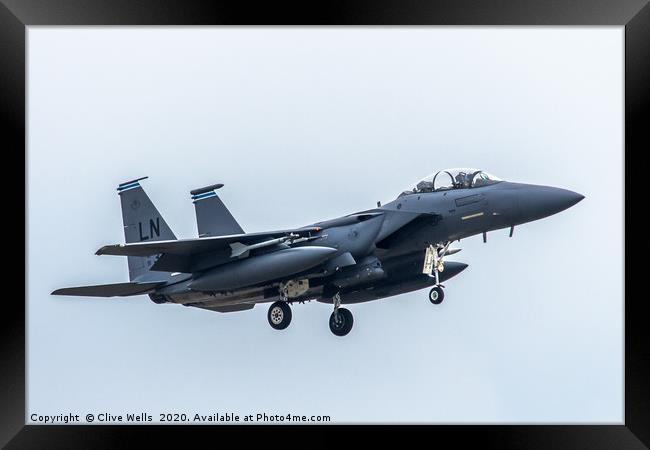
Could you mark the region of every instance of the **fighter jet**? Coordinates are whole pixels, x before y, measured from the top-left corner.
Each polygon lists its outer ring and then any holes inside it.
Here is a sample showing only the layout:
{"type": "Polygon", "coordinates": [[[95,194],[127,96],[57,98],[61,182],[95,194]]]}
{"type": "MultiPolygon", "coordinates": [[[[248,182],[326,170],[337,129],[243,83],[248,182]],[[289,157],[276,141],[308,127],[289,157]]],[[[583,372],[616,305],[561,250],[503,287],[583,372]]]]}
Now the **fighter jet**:
{"type": "Polygon", "coordinates": [[[52,295],[103,297],[148,295],[152,302],[176,304],[224,313],[248,310],[260,303],[271,303],[267,316],[269,325],[276,330],[287,329],[292,319],[291,305],[312,300],[333,304],[328,326],[335,336],[346,336],[353,327],[353,313],[340,306],[381,299],[429,287],[428,300],[436,306],[444,300],[443,283],[465,270],[468,264],[445,260],[460,249],[451,247],[451,243],[481,233],[485,242],[488,231],[509,228],[511,237],[515,226],[550,216],[571,207],[585,197],[565,189],[504,181],[484,171],[475,169],[448,169],[431,174],[400,194],[393,201],[375,208],[297,228],[263,232],[245,233],[217,194],[223,183],[190,191],[195,208],[198,238],[177,239],[140,184],[141,178],[120,184],[117,189],[121,202],[125,243],[101,247],[95,254],[127,256],[130,282],[58,289],[52,295]]]}

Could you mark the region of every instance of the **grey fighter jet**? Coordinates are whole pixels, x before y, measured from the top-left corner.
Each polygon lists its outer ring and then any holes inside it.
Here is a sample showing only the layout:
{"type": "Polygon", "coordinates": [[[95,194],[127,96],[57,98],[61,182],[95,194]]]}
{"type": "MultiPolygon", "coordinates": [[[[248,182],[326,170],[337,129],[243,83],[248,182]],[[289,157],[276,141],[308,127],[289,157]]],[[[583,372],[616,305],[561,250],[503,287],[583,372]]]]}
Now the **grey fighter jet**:
{"type": "Polygon", "coordinates": [[[440,171],[425,178],[390,202],[375,208],[297,228],[264,232],[245,233],[216,193],[222,183],[190,191],[196,214],[198,238],[178,240],[140,185],[143,178],[120,184],[117,190],[120,196],[126,244],[102,246],[95,254],[127,256],[130,282],[58,289],[52,295],[109,297],[148,295],[153,302],[178,304],[224,313],[251,309],[258,303],[271,303],[267,316],[270,326],[278,330],[286,329],[292,320],[291,304],[313,300],[333,304],[333,311],[329,319],[330,330],[337,336],[347,335],[352,329],[353,317],[350,311],[340,305],[376,300],[429,287],[429,302],[439,305],[444,299],[443,282],[459,274],[468,264],[446,261],[446,257],[458,252],[450,243],[481,233],[485,242],[487,232],[509,227],[511,237],[515,226],[552,215],[570,207],[585,198],[578,193],[558,188],[503,181],[485,171],[473,169],[452,169],[440,171]]]}

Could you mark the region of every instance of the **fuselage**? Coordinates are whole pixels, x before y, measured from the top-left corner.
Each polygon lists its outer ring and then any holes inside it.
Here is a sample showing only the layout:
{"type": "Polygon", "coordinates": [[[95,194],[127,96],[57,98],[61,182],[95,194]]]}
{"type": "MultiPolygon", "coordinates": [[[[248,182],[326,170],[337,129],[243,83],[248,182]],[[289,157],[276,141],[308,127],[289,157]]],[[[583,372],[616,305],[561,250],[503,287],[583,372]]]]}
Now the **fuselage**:
{"type": "MultiPolygon", "coordinates": [[[[205,307],[276,301],[283,293],[291,301],[317,300],[331,303],[334,293],[340,293],[342,303],[353,303],[374,300],[435,285],[435,280],[421,271],[428,246],[457,240],[499,229],[508,228],[555,214],[580,201],[583,197],[575,192],[551,187],[498,181],[479,186],[432,190],[416,189],[404,192],[394,200],[382,206],[306,226],[320,228],[314,239],[291,246],[280,244],[253,250],[247,258],[219,265],[203,272],[177,278],[150,295],[155,302],[168,302],[205,307]]],[[[444,281],[458,274],[468,266],[464,263],[448,261],[439,281],[444,281]]]]}

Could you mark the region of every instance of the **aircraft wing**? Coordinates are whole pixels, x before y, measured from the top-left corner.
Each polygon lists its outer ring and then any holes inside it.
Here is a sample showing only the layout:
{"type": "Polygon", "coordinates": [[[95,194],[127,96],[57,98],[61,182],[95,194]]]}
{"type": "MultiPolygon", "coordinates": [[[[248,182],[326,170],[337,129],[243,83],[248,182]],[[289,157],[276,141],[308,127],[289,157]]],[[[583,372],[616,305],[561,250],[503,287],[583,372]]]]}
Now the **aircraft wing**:
{"type": "Polygon", "coordinates": [[[102,247],[96,251],[96,255],[141,256],[148,256],[164,254],[187,257],[228,248],[233,244],[237,243],[245,245],[249,245],[269,240],[295,235],[299,237],[309,237],[311,233],[320,231],[321,227],[310,227],[297,229],[267,232],[230,235],[176,240],[109,245],[102,247]]]}

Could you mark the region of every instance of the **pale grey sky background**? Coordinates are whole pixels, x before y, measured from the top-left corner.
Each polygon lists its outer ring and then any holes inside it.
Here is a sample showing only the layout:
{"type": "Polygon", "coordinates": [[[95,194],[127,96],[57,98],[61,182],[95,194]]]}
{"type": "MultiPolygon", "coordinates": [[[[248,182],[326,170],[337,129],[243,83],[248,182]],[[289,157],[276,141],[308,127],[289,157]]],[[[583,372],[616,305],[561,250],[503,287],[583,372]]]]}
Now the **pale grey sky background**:
{"type": "Polygon", "coordinates": [[[278,28],[70,28],[29,27],[28,36],[28,414],[149,412],[157,421],[158,413],[327,414],[336,422],[526,423],[531,422],[621,423],[623,419],[623,28],[472,28],[468,27],[278,28]],[[511,240],[506,229],[489,234],[485,245],[479,235],[456,244],[464,250],[450,259],[469,263],[469,268],[448,283],[443,305],[430,305],[426,290],[350,307],[356,322],[347,338],[337,338],[327,329],[331,306],[313,302],[293,307],[293,324],[282,333],[269,328],[265,304],[245,313],[221,314],[174,305],[156,305],[146,297],[111,299],[51,297],[57,287],[127,281],[126,260],[93,254],[101,245],[123,242],[117,183],[148,174],[143,186],[179,238],[197,236],[190,189],[222,181],[221,197],[247,232],[303,225],[373,207],[377,200],[389,201],[410,183],[435,170],[460,166],[479,167],[506,180],[563,187],[582,193],[587,198],[561,214],[517,228],[511,240]]]}

